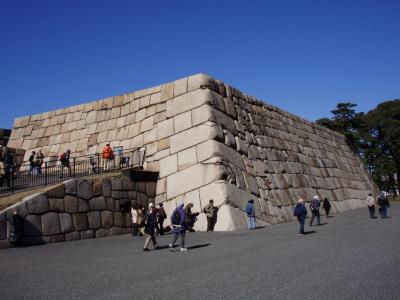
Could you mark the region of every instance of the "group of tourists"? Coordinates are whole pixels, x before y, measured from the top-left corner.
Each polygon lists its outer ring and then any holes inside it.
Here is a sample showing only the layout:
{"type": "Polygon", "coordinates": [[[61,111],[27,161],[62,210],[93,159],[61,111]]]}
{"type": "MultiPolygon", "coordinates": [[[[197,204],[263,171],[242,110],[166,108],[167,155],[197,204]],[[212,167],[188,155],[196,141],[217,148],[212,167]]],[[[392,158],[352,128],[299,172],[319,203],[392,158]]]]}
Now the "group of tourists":
{"type": "Polygon", "coordinates": [[[8,149],[4,152],[1,148],[0,151],[0,187],[1,187],[6,184],[6,185],[9,189],[11,186],[12,180],[14,176],[16,165],[14,152],[8,149]]]}
{"type": "MultiPolygon", "coordinates": [[[[141,228],[143,228],[143,232],[146,238],[143,249],[145,251],[150,251],[149,247],[150,241],[153,243],[153,250],[161,249],[157,242],[156,235],[164,235],[164,221],[167,217],[162,203],[158,204],[157,208],[153,203],[150,203],[148,209],[146,210],[142,207],[132,207],[131,211],[133,226],[133,235],[141,235],[141,228]]],[[[190,201],[186,206],[182,203],[175,209],[170,217],[171,223],[170,231],[173,235],[172,241],[167,247],[172,251],[188,251],[185,247],[185,237],[187,231],[191,232],[195,231],[193,228],[199,214],[199,212],[192,212],[194,205],[190,201]],[[180,250],[175,250],[179,238],[180,250]]],[[[214,201],[211,199],[208,204],[204,207],[203,211],[207,218],[207,231],[213,231],[215,225],[217,208],[214,205],[214,201]]]]}
{"type": "Polygon", "coordinates": [[[42,165],[44,160],[44,156],[40,149],[37,152],[33,150],[29,158],[29,163],[28,176],[33,175],[31,174],[38,176],[42,174],[42,165]]]}
{"type": "Polygon", "coordinates": [[[366,200],[368,209],[369,209],[370,218],[374,218],[373,219],[377,218],[375,215],[376,210],[375,207],[378,206],[378,211],[381,218],[388,218],[387,213],[388,209],[390,206],[389,201],[387,195],[383,192],[381,192],[378,197],[378,200],[376,201],[372,194],[369,194],[366,200]]]}

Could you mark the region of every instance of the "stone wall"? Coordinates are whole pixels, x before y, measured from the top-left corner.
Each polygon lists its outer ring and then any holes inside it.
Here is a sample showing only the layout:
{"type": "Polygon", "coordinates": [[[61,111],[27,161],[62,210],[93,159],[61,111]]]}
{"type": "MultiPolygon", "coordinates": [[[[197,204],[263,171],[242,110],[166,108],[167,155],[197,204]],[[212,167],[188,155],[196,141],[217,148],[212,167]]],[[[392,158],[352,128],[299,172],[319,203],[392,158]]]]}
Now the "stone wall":
{"type": "MultiPolygon", "coordinates": [[[[257,217],[262,224],[272,224],[292,219],[291,207],[300,196],[308,200],[315,194],[332,199],[333,211],[340,211],[360,207],[367,193],[377,189],[365,170],[360,160],[347,145],[343,136],[246,95],[230,86],[203,74],[199,74],[152,88],[41,114],[16,119],[10,140],[9,145],[27,150],[26,159],[31,150],[41,149],[47,157],[55,156],[70,148],[75,155],[99,152],[107,141],[114,147],[121,146],[125,148],[146,147],[145,169],[159,172],[155,199],[156,203],[163,202],[168,214],[181,202],[194,202],[194,211],[201,211],[211,197],[219,207],[217,230],[231,230],[245,226],[244,206],[249,198],[256,199],[257,217]]],[[[205,216],[201,214],[196,225],[197,229],[204,230],[206,225],[205,216]]]]}
{"type": "Polygon", "coordinates": [[[129,233],[133,231],[129,205],[139,205],[147,207],[149,202],[154,202],[155,188],[155,182],[134,182],[123,176],[116,176],[107,178],[81,179],[72,179],[49,189],[45,192],[34,194],[25,198],[19,203],[0,212],[0,248],[9,247],[10,218],[15,208],[24,219],[24,243],[28,245],[84,239],[129,233]]]}

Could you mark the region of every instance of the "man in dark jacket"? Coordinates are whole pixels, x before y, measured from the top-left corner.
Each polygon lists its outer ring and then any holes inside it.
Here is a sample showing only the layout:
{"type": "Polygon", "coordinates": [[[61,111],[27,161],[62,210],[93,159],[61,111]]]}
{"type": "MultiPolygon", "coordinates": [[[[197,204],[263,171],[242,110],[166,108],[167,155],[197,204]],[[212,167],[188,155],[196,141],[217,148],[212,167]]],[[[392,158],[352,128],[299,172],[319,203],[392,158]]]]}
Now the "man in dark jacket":
{"type": "Polygon", "coordinates": [[[161,202],[157,211],[158,225],[158,231],[160,235],[163,235],[164,233],[164,229],[163,225],[164,221],[165,220],[167,216],[163,207],[163,205],[161,202]]]}
{"type": "Polygon", "coordinates": [[[173,228],[172,231],[173,235],[174,233],[174,238],[171,244],[169,244],[169,248],[172,250],[175,246],[176,240],[177,242],[179,235],[181,238],[181,246],[180,251],[187,251],[187,248],[185,248],[185,235],[187,228],[185,224],[185,215],[184,204],[180,204],[174,211],[172,214],[171,219],[171,223],[173,228]]]}
{"type": "Polygon", "coordinates": [[[10,235],[9,240],[13,246],[18,247],[24,246],[23,245],[22,241],[23,235],[23,219],[18,213],[16,209],[13,209],[13,214],[10,221],[10,235]]]}
{"type": "Polygon", "coordinates": [[[307,210],[304,204],[304,200],[303,199],[299,199],[298,202],[295,207],[293,215],[296,216],[300,224],[299,235],[304,235],[304,225],[307,214],[307,210]]]}
{"type": "Polygon", "coordinates": [[[329,218],[329,214],[331,207],[331,205],[328,199],[328,198],[325,197],[323,201],[323,204],[322,205],[326,213],[326,217],[329,218]]]}
{"type": "Polygon", "coordinates": [[[146,212],[144,226],[145,224],[145,230],[146,238],[143,251],[151,251],[148,247],[150,240],[151,240],[154,246],[154,249],[159,249],[155,236],[155,232],[157,227],[157,217],[156,210],[153,203],[151,203],[150,202],[148,211],[146,212]]]}
{"type": "Polygon", "coordinates": [[[29,158],[29,166],[28,175],[31,175],[35,168],[35,158],[36,152],[34,151],[33,150],[29,158]]]}
{"type": "Polygon", "coordinates": [[[199,214],[198,212],[194,213],[190,210],[194,207],[193,203],[188,203],[185,208],[185,225],[188,231],[192,232],[196,231],[193,228],[196,221],[199,214]]]}
{"type": "Polygon", "coordinates": [[[256,227],[255,208],[254,205],[254,201],[253,199],[249,199],[247,204],[246,207],[246,211],[248,227],[249,230],[254,230],[256,227]]]}
{"type": "Polygon", "coordinates": [[[378,205],[380,206],[380,210],[381,218],[388,218],[387,215],[387,210],[390,206],[388,199],[384,192],[381,192],[380,196],[378,198],[378,205]]]}
{"type": "Polygon", "coordinates": [[[311,201],[310,203],[310,207],[312,214],[312,216],[310,222],[310,226],[312,226],[315,216],[317,219],[317,225],[320,225],[320,212],[319,214],[320,202],[319,198],[316,194],[311,201]]]}

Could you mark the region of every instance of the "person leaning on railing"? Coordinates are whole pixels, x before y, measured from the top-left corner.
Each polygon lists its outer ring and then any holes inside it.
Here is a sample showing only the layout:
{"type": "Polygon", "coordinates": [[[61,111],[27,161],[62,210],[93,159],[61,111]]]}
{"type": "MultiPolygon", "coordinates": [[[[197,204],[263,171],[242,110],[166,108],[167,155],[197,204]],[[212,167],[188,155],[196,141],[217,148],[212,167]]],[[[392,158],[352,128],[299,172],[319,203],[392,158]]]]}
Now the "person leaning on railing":
{"type": "Polygon", "coordinates": [[[106,144],[106,145],[103,149],[102,153],[103,163],[103,167],[105,171],[109,170],[110,168],[111,162],[114,158],[114,154],[112,149],[110,146],[110,144],[106,144]]]}

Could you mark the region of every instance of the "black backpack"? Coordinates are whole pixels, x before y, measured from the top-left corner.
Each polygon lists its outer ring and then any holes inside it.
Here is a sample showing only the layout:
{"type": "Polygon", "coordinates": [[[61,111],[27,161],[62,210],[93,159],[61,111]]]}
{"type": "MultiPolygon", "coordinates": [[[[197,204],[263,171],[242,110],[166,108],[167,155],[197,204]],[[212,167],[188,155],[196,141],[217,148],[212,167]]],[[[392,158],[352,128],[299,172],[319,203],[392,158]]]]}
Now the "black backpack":
{"type": "Polygon", "coordinates": [[[181,223],[181,217],[180,212],[176,209],[173,213],[172,217],[171,218],[172,224],[175,225],[180,225],[181,223]]]}

